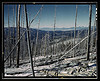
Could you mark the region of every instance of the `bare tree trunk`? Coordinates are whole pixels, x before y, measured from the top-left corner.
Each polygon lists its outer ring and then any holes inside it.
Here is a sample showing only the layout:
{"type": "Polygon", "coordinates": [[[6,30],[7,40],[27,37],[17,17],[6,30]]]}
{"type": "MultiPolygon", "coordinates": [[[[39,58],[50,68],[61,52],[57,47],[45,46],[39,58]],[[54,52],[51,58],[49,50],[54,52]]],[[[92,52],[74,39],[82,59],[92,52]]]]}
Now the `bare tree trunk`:
{"type": "MultiPolygon", "coordinates": [[[[32,45],[31,34],[31,30],[29,31],[30,35],[29,33],[30,37],[31,48],[32,50],[32,45]]],[[[31,14],[29,13],[28,12],[29,16],[29,24],[31,21],[31,14]]]]}
{"type": "Polygon", "coordinates": [[[49,30],[48,32],[48,40],[47,44],[48,48],[47,51],[49,55],[50,50],[49,43],[50,42],[49,37],[49,30]]]}
{"type": "MultiPolygon", "coordinates": [[[[96,49],[96,55],[97,53],[97,48],[98,50],[97,45],[98,41],[97,43],[98,37],[98,32],[97,31],[98,23],[97,19],[99,18],[96,18],[95,20],[95,24],[96,28],[95,26],[96,30],[96,39],[95,43],[96,49]]],[[[96,9],[98,7],[97,3],[96,5],[96,9]]],[[[98,13],[96,15],[99,13],[96,11],[98,13]]]]}
{"type": "MultiPolygon", "coordinates": [[[[53,37],[53,42],[55,39],[55,32],[56,20],[56,8],[55,6],[55,10],[54,21],[54,26],[53,37]]],[[[54,43],[53,44],[53,54],[55,54],[55,50],[54,43]]]]}
{"type": "MultiPolygon", "coordinates": [[[[17,24],[18,22],[17,27],[17,35],[18,33],[17,37],[18,41],[20,38],[20,5],[19,3],[18,10],[18,20],[17,24]]],[[[17,54],[17,68],[19,68],[19,60],[20,48],[20,42],[19,42],[17,48],[18,53],[17,54]]]]}
{"type": "MultiPolygon", "coordinates": [[[[15,39],[15,45],[17,41],[17,32],[18,34],[17,27],[17,11],[18,13],[17,8],[17,4],[16,6],[16,11],[15,9],[16,17],[16,22],[15,20],[16,26],[15,24],[16,28],[16,32],[15,39]]],[[[17,48],[16,46],[15,53],[15,60],[16,58],[17,59],[17,48]]],[[[16,61],[16,65],[17,64],[17,60],[16,61]]]]}
{"type": "Polygon", "coordinates": [[[43,54],[43,43],[42,45],[43,41],[43,35],[42,33],[41,45],[41,57],[43,54]]]}
{"type": "Polygon", "coordinates": [[[71,49],[73,47],[73,43],[72,39],[73,39],[72,35],[73,31],[71,29],[71,49]]]}
{"type": "MultiPolygon", "coordinates": [[[[23,33],[24,32],[23,28],[24,30],[24,5],[23,8],[21,18],[21,32],[23,33]]],[[[26,53],[24,52],[25,46],[25,37],[23,35],[22,41],[22,45],[21,49],[22,47],[22,52],[21,57],[23,61],[23,55],[26,53]]]]}
{"type": "MultiPolygon", "coordinates": [[[[96,14],[95,17],[93,29],[93,33],[95,31],[96,21],[96,14]]],[[[92,41],[93,39],[93,42],[92,49],[94,47],[94,36],[96,35],[91,36],[93,37],[92,41]]]]}
{"type": "MultiPolygon", "coordinates": [[[[11,50],[11,30],[9,22],[9,5],[8,8],[8,22],[9,34],[9,48],[8,46],[9,49],[9,53],[11,50]]],[[[10,54],[9,63],[11,67],[11,56],[10,54]]]]}
{"type": "Polygon", "coordinates": [[[35,58],[36,54],[40,53],[38,51],[39,48],[38,47],[39,44],[38,43],[38,36],[40,23],[40,16],[39,18],[38,26],[37,33],[36,42],[35,46],[34,55],[34,67],[35,65],[35,58]]]}
{"type": "Polygon", "coordinates": [[[29,33],[28,20],[27,14],[26,3],[25,6],[25,11],[26,21],[27,33],[27,39],[28,51],[30,59],[32,72],[33,76],[34,78],[35,76],[33,64],[32,56],[31,51],[31,47],[30,42],[29,33]]]}
{"type": "Polygon", "coordinates": [[[87,52],[87,60],[89,60],[89,56],[90,48],[90,41],[91,35],[90,37],[91,31],[91,24],[92,12],[92,4],[90,4],[89,7],[89,24],[88,35],[88,39],[87,52]]]}
{"type": "Polygon", "coordinates": [[[37,54],[37,48],[38,36],[38,28],[37,31],[37,35],[35,44],[34,55],[34,67],[35,65],[35,58],[37,54]]]}
{"type": "MultiPolygon", "coordinates": [[[[75,24],[74,35],[74,45],[75,47],[75,42],[76,34],[76,30],[77,18],[77,4],[76,6],[76,13],[75,20],[75,24]]],[[[74,51],[73,58],[75,55],[75,48],[74,51]]]]}
{"type": "MultiPolygon", "coordinates": [[[[77,35],[78,39],[78,42],[80,42],[80,36],[79,31],[81,30],[78,30],[78,37],[77,35]]],[[[80,43],[78,49],[79,51],[80,49],[80,43]]]]}
{"type": "Polygon", "coordinates": [[[61,41],[62,45],[61,43],[62,48],[62,52],[64,49],[64,45],[63,47],[64,43],[64,39],[63,41],[64,38],[63,33],[64,29],[62,32],[62,43],[61,41]]]}
{"type": "MultiPolygon", "coordinates": [[[[13,47],[15,43],[15,20],[14,9],[14,5],[13,8],[13,47]]],[[[14,56],[15,52],[14,54],[15,50],[13,53],[13,65],[14,63],[14,56]]]]}
{"type": "MultiPolygon", "coordinates": [[[[26,44],[25,35],[24,33],[23,39],[23,54],[22,59],[24,59],[26,55],[26,44]]],[[[23,4],[23,32],[24,32],[24,27],[25,17],[24,16],[25,16],[24,12],[25,14],[24,6],[23,4]]]]}
{"type": "MultiPolygon", "coordinates": [[[[55,4],[55,9],[54,22],[54,36],[53,41],[55,38],[55,33],[56,21],[56,6],[55,4]]],[[[56,54],[57,45],[57,41],[55,39],[55,43],[54,54],[56,54]]],[[[54,73],[56,73],[56,76],[58,76],[58,70],[54,73]]],[[[59,63],[59,57],[57,59],[58,61],[58,65],[59,63]]]]}
{"type": "Polygon", "coordinates": [[[41,38],[40,45],[40,56],[42,56],[42,40],[41,38]]]}
{"type": "Polygon", "coordinates": [[[45,34],[45,39],[44,50],[44,56],[46,56],[46,38],[47,34],[45,34]]]}

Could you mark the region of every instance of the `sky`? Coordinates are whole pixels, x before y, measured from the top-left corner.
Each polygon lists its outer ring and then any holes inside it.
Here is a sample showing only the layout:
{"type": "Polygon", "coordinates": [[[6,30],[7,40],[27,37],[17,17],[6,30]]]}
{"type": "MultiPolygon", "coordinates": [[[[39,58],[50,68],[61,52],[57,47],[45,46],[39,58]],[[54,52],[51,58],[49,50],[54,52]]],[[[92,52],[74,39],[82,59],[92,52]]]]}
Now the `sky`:
{"type": "MultiPolygon", "coordinates": [[[[76,26],[75,25],[75,21],[76,9],[76,5],[74,4],[69,4],[71,5],[65,4],[55,4],[57,5],[49,4],[44,4],[43,7],[42,11],[40,12],[36,18],[32,23],[30,26],[30,28],[37,28],[38,26],[39,19],[40,19],[40,23],[39,28],[49,27],[52,28],[54,27],[54,22],[55,10],[55,6],[56,8],[56,27],[59,28],[63,28],[61,27],[67,28],[76,26]]],[[[77,7],[77,25],[76,25],[77,27],[81,26],[88,27],[89,25],[89,5],[87,4],[83,4],[85,5],[77,5],[78,9],[77,7]]],[[[4,27],[8,27],[8,7],[9,9],[9,21],[10,27],[14,27],[12,26],[16,27],[16,23],[14,22],[16,22],[16,4],[8,4],[10,5],[4,4],[4,27]],[[14,12],[14,16],[13,15],[14,12]],[[14,23],[15,23],[14,25],[13,23],[14,23]],[[14,8],[14,11],[13,10],[14,8]]],[[[26,5],[27,9],[28,19],[29,20],[31,21],[34,17],[38,11],[41,7],[43,5],[37,4],[39,5],[35,4],[37,5],[32,4],[28,4],[26,5]]],[[[20,26],[23,26],[22,23],[24,22],[24,27],[26,26],[25,19],[25,12],[24,14],[21,12],[24,12],[24,8],[23,4],[21,4],[20,19],[20,26]],[[22,13],[23,15],[23,20],[22,17],[22,13]]],[[[96,5],[92,5],[92,27],[94,24],[96,9],[96,5]]],[[[17,7],[18,9],[18,4],[17,7]]]]}

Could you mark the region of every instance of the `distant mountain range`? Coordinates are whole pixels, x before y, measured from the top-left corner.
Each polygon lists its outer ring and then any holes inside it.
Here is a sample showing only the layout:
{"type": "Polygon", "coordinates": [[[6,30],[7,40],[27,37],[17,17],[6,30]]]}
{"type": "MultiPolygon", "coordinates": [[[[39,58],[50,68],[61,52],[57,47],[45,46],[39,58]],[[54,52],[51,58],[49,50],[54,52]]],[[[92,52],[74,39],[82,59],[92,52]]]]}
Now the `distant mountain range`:
{"type": "MultiPolygon", "coordinates": [[[[56,26],[55,30],[57,31],[65,31],[74,30],[75,28],[75,27],[71,27],[67,28],[63,27],[64,28],[57,28],[56,26]]],[[[53,26],[52,28],[40,28],[40,30],[51,31],[53,31],[54,30],[53,26]]],[[[76,26],[76,30],[87,29],[89,28],[87,27],[77,27],[76,26]]],[[[93,27],[93,26],[92,25],[92,27],[93,27]]]]}
{"type": "MultiPolygon", "coordinates": [[[[65,36],[70,37],[71,37],[71,31],[72,33],[72,37],[74,37],[74,27],[70,27],[72,28],[56,28],[55,35],[56,37],[61,38],[63,34],[63,37],[67,37],[65,36]],[[64,31],[63,32],[63,30],[64,30],[64,31]]],[[[53,28],[40,28],[38,31],[39,34],[38,35],[39,36],[38,39],[41,40],[43,36],[45,36],[46,33],[49,32],[49,37],[50,35],[49,39],[52,40],[53,38],[53,30],[52,32],[53,28]]],[[[79,27],[77,28],[76,29],[76,36],[78,33],[78,29],[81,33],[82,30],[82,33],[80,35],[82,38],[88,30],[88,27],[79,27]]],[[[30,29],[31,33],[30,31],[31,36],[31,40],[36,39],[37,36],[37,29],[31,28],[30,29]]],[[[5,36],[9,35],[8,32],[9,31],[7,26],[6,28],[5,26],[4,31],[4,36],[5,36]]],[[[21,34],[22,34],[23,29],[24,31],[27,29],[25,28],[20,28],[21,34]]],[[[13,27],[11,27],[11,36],[13,36],[13,27]]],[[[16,37],[16,29],[17,31],[16,27],[14,27],[15,29],[15,34],[14,34],[16,37]]],[[[26,32],[25,34],[25,39],[27,37],[26,32]]],[[[5,38],[6,37],[4,37],[4,38],[5,38]]]]}

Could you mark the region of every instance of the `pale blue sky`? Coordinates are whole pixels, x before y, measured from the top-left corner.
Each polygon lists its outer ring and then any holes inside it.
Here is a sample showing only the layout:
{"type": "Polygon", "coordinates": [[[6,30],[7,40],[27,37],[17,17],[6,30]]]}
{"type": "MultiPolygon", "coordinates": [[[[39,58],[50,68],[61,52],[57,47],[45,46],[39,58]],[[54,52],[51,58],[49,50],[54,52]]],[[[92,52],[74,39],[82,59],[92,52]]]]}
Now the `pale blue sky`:
{"type": "MultiPolygon", "coordinates": [[[[71,5],[65,4],[67,5],[56,5],[57,6],[56,9],[56,25],[57,29],[59,26],[60,28],[63,27],[67,28],[68,27],[74,27],[75,25],[75,17],[76,9],[76,5],[71,5]]],[[[55,11],[54,13],[55,7],[56,6],[52,4],[53,5],[44,5],[43,10],[41,12],[40,26],[41,28],[46,27],[53,27],[54,25],[54,17],[55,11]]],[[[85,5],[78,5],[78,9],[77,20],[77,27],[80,26],[85,26],[85,27],[89,25],[89,5],[87,4],[85,5]]],[[[28,18],[30,14],[30,20],[32,20],[35,15],[39,9],[40,9],[41,5],[27,5],[28,16],[28,18]]],[[[15,3],[14,5],[9,5],[10,21],[10,27],[14,26],[13,25],[13,6],[14,8],[14,13],[17,11],[15,10],[16,6],[15,3]]],[[[8,25],[8,5],[4,5],[4,26],[7,27],[8,25]]],[[[92,25],[94,24],[94,20],[96,11],[96,5],[92,5],[92,25]]],[[[31,28],[37,28],[37,24],[39,19],[40,13],[37,18],[35,20],[31,25],[31,28]]],[[[21,4],[21,16],[22,14],[23,4],[22,6],[21,4]]],[[[25,16],[24,17],[25,19],[25,16]]],[[[16,22],[16,19],[15,20],[16,22]]],[[[16,23],[15,24],[16,26],[16,23]]]]}

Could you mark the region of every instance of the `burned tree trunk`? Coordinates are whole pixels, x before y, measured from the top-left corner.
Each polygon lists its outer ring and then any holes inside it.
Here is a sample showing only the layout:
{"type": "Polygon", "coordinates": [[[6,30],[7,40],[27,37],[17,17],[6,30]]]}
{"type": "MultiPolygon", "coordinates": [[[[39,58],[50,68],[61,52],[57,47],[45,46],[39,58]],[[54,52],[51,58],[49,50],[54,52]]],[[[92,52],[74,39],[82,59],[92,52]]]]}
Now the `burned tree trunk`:
{"type": "MultiPolygon", "coordinates": [[[[21,22],[21,33],[25,32],[24,31],[24,5],[22,9],[21,22]]],[[[22,42],[21,48],[22,49],[21,52],[22,50],[21,54],[22,52],[21,56],[22,60],[23,60],[25,52],[24,53],[25,45],[25,34],[22,39],[22,40],[21,44],[22,42]]]]}
{"type": "MultiPolygon", "coordinates": [[[[15,22],[14,11],[14,6],[13,9],[13,47],[15,43],[15,22]]],[[[14,63],[14,54],[15,50],[13,53],[13,65],[14,63]]]]}
{"type": "MultiPolygon", "coordinates": [[[[96,14],[95,17],[93,29],[93,32],[95,32],[96,20],[96,14]]],[[[95,46],[94,41],[94,36],[96,35],[92,35],[92,48],[95,46]]]]}
{"type": "MultiPolygon", "coordinates": [[[[19,3],[18,12],[18,16],[17,29],[17,38],[19,41],[20,38],[20,5],[19,3]]],[[[20,42],[19,42],[17,48],[17,68],[19,68],[19,60],[20,48],[20,42]]],[[[17,12],[16,11],[16,13],[17,13],[17,12]]]]}
{"type": "Polygon", "coordinates": [[[31,47],[30,42],[29,33],[28,20],[27,13],[26,4],[24,8],[25,8],[25,11],[26,21],[26,25],[27,29],[26,27],[27,31],[27,39],[28,51],[30,59],[32,72],[33,76],[34,77],[35,77],[34,68],[33,67],[33,63],[31,51],[31,47]]]}
{"type": "Polygon", "coordinates": [[[91,35],[90,37],[91,31],[91,24],[92,12],[92,4],[90,4],[89,7],[89,22],[88,35],[88,40],[87,44],[88,42],[87,47],[87,60],[89,60],[89,56],[90,48],[90,41],[91,35]]]}
{"type": "MultiPolygon", "coordinates": [[[[11,50],[11,31],[9,21],[9,6],[8,9],[8,22],[9,34],[9,48],[8,46],[9,49],[9,53],[11,50]]],[[[11,67],[11,56],[10,54],[9,63],[11,67]]]]}
{"type": "MultiPolygon", "coordinates": [[[[74,35],[74,45],[75,47],[75,42],[76,34],[76,30],[77,18],[77,4],[76,6],[76,13],[75,20],[75,24],[74,35]]],[[[73,58],[75,55],[75,48],[74,51],[73,58]]]]}
{"type": "Polygon", "coordinates": [[[46,38],[47,34],[45,34],[45,39],[44,37],[45,42],[44,47],[44,56],[46,56],[46,38]]]}
{"type": "Polygon", "coordinates": [[[53,54],[55,54],[55,44],[54,46],[55,41],[54,43],[55,37],[55,32],[56,20],[56,8],[55,6],[55,10],[54,21],[54,26],[53,37],[53,43],[54,41],[53,46],[53,54]]]}

